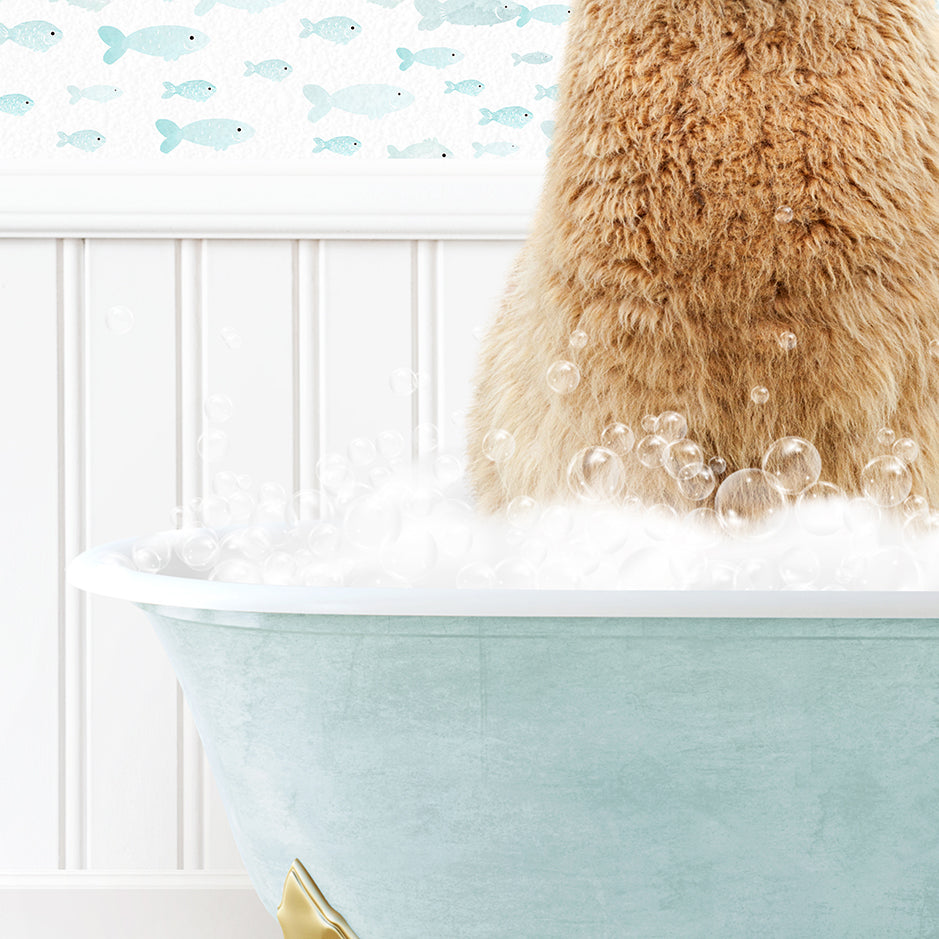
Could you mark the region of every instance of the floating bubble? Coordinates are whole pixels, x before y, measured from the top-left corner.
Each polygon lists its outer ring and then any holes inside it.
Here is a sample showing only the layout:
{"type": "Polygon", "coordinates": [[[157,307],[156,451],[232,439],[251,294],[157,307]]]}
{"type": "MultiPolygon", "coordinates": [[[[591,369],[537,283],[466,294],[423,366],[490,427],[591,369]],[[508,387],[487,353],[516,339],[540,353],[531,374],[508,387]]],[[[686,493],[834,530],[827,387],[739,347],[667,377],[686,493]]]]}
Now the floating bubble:
{"type": "Polygon", "coordinates": [[[789,205],[782,205],[774,212],[774,219],[779,223],[788,223],[792,221],[794,217],[794,211],[789,205]]]}
{"type": "Polygon", "coordinates": [[[714,507],[724,528],[729,534],[744,536],[755,534],[766,534],[776,530],[782,522],[785,499],[766,472],[753,468],[748,468],[734,472],[723,480],[716,493],[714,507]]]}
{"type": "Polygon", "coordinates": [[[411,395],[417,390],[419,382],[417,374],[409,368],[405,367],[401,367],[393,370],[389,377],[389,382],[392,392],[399,396],[406,397],[411,395]]]}
{"type": "Polygon", "coordinates": [[[939,359],[939,339],[934,339],[929,342],[928,347],[928,353],[931,357],[935,359],[939,359]]]}
{"type": "Polygon", "coordinates": [[[316,469],[317,477],[324,488],[330,492],[336,492],[353,480],[352,471],[348,460],[339,453],[327,453],[318,461],[316,469]]]}
{"type": "Polygon", "coordinates": [[[589,340],[588,334],[582,329],[578,328],[571,332],[569,339],[569,343],[570,347],[576,350],[581,350],[586,346],[589,340]]]}
{"type": "Polygon", "coordinates": [[[228,448],[228,437],[225,432],[217,429],[210,429],[199,436],[197,443],[198,452],[206,463],[216,462],[224,457],[228,448]]]}
{"type": "Polygon", "coordinates": [[[892,448],[893,455],[908,464],[914,462],[920,454],[920,447],[916,441],[908,437],[896,439],[892,448]]]}
{"type": "Polygon", "coordinates": [[[203,524],[209,528],[221,528],[229,524],[232,520],[232,512],[229,500],[219,495],[209,495],[202,501],[201,514],[203,524]]]}
{"type": "Polygon", "coordinates": [[[614,500],[621,492],[625,483],[625,472],[622,460],[616,453],[604,447],[588,447],[579,451],[570,461],[567,472],[568,487],[575,497],[584,502],[592,503],[614,500]]]}
{"type": "Polygon", "coordinates": [[[790,331],[784,331],[778,334],[777,340],[780,347],[786,351],[791,351],[795,349],[798,343],[798,340],[796,334],[790,331]]]}
{"type": "Polygon", "coordinates": [[[241,583],[256,584],[261,582],[261,572],[257,565],[241,558],[231,558],[222,561],[214,567],[208,580],[232,583],[241,583]]]}
{"type": "Polygon", "coordinates": [[[912,476],[906,463],[895,456],[883,455],[875,458],[866,464],[861,473],[861,488],[868,500],[875,505],[884,508],[900,505],[910,494],[912,487],[912,476]]]}
{"type": "Polygon", "coordinates": [[[683,496],[694,501],[701,501],[709,497],[714,490],[717,484],[716,478],[711,467],[700,462],[687,464],[680,469],[677,476],[678,487],[683,496]]]}
{"type": "Polygon", "coordinates": [[[220,335],[227,348],[234,350],[241,348],[243,344],[243,339],[235,330],[228,327],[223,327],[220,331],[220,335]]]}
{"type": "Polygon", "coordinates": [[[148,573],[157,573],[165,568],[169,563],[172,553],[170,540],[164,535],[156,534],[137,540],[133,545],[131,551],[131,557],[136,568],[141,571],[148,573]]]}
{"type": "Polygon", "coordinates": [[[506,516],[510,525],[524,531],[531,530],[537,523],[541,514],[541,507],[538,501],[528,496],[519,496],[510,501],[506,509],[506,516]]]}
{"type": "Polygon", "coordinates": [[[355,438],[348,444],[347,451],[348,457],[351,464],[356,467],[365,467],[371,465],[375,460],[377,456],[377,451],[376,446],[369,438],[355,438]]]}
{"type": "Polygon", "coordinates": [[[632,450],[635,444],[635,435],[628,425],[619,422],[615,422],[608,425],[601,434],[601,445],[612,451],[622,458],[626,457],[632,450]]]}
{"type": "Polygon", "coordinates": [[[810,441],[796,437],[784,437],[774,441],[762,458],[762,469],[781,492],[790,495],[796,495],[819,480],[821,472],[821,458],[817,449],[810,441]]]}
{"type": "Polygon", "coordinates": [[[911,495],[902,504],[904,515],[908,518],[916,518],[926,516],[930,513],[930,506],[928,500],[924,497],[920,495],[911,495]]]}
{"type": "Polygon", "coordinates": [[[488,589],[496,586],[496,574],[492,567],[482,562],[471,562],[459,570],[456,577],[456,587],[462,589],[488,589]]]}
{"type": "Polygon", "coordinates": [[[559,360],[552,364],[548,369],[546,374],[547,384],[552,391],[561,395],[568,394],[576,388],[580,381],[581,377],[579,368],[572,362],[565,360],[559,360]]]}
{"type": "Polygon", "coordinates": [[[703,463],[704,455],[702,448],[695,442],[688,438],[675,439],[667,445],[663,452],[662,459],[662,466],[671,477],[677,479],[681,471],[684,467],[703,463]]]}
{"type": "Polygon", "coordinates": [[[415,438],[417,445],[418,453],[423,454],[431,453],[437,449],[439,444],[439,431],[436,425],[431,422],[425,422],[418,424],[415,428],[415,438]]]}
{"type": "Polygon", "coordinates": [[[896,433],[890,428],[886,427],[882,427],[878,432],[876,437],[878,444],[886,448],[892,448],[893,445],[896,439],[896,433]]]}
{"type": "Polygon", "coordinates": [[[238,484],[241,489],[247,491],[251,489],[253,483],[250,475],[246,474],[242,474],[237,477],[238,484]]]}
{"type": "Polygon", "coordinates": [[[274,498],[258,501],[255,511],[255,521],[260,525],[275,525],[280,526],[284,524],[289,510],[289,506],[286,498],[274,498]]]}
{"type": "Polygon", "coordinates": [[[186,565],[194,570],[202,571],[213,567],[220,555],[220,544],[216,533],[207,527],[190,531],[177,546],[177,554],[186,565]]]}
{"type": "Polygon", "coordinates": [[[562,504],[548,506],[542,514],[539,525],[539,529],[544,536],[552,541],[559,541],[570,535],[574,525],[574,518],[570,509],[562,504]]]}
{"type": "Polygon", "coordinates": [[[655,415],[647,414],[641,418],[640,426],[646,433],[651,435],[656,433],[658,419],[655,415]]]}
{"type": "Polygon", "coordinates": [[[307,536],[307,544],[314,557],[321,559],[333,558],[339,551],[342,541],[342,535],[339,529],[335,524],[325,521],[320,521],[312,526],[307,536]]]}
{"type": "Polygon", "coordinates": [[[349,507],[346,514],[344,528],[345,538],[358,547],[372,549],[378,548],[387,542],[393,541],[400,535],[402,523],[401,509],[392,500],[373,493],[368,493],[357,498],[349,507]]]}
{"type": "Polygon", "coordinates": [[[312,523],[330,518],[332,514],[332,507],[329,497],[326,492],[318,489],[302,489],[293,494],[290,501],[290,512],[289,519],[291,523],[295,525],[306,522],[312,523]]]}
{"type": "Polygon", "coordinates": [[[640,463],[647,468],[654,468],[662,465],[666,448],[669,444],[664,438],[655,434],[651,434],[642,438],[636,446],[636,456],[640,463]]]}
{"type": "Polygon", "coordinates": [[[841,488],[829,482],[819,481],[806,487],[797,497],[795,513],[797,521],[805,531],[817,535],[829,535],[839,530],[844,523],[844,511],[842,501],[845,494],[841,488]]]}
{"type": "Polygon", "coordinates": [[[495,429],[486,434],[483,440],[482,449],[486,458],[495,463],[501,463],[506,461],[514,455],[516,448],[516,442],[514,436],[509,431],[502,429],[495,429]]]}
{"type": "Polygon", "coordinates": [[[244,523],[251,519],[256,506],[255,501],[252,495],[239,489],[237,492],[231,494],[227,500],[231,516],[231,520],[236,523],[244,523]]]}
{"type": "Polygon", "coordinates": [[[686,437],[688,429],[687,419],[681,413],[673,411],[667,411],[658,415],[655,427],[655,433],[669,442],[676,441],[686,437]]]}
{"type": "Polygon", "coordinates": [[[723,475],[727,469],[726,461],[720,457],[713,457],[708,461],[708,465],[716,476],[723,475]]]}
{"type": "Polygon", "coordinates": [[[857,535],[868,535],[876,531],[880,523],[882,514],[879,507],[866,499],[861,497],[856,497],[848,500],[844,505],[843,516],[846,528],[851,532],[857,535]]]}
{"type": "Polygon", "coordinates": [[[222,543],[223,549],[241,553],[248,559],[252,561],[258,561],[264,558],[272,549],[273,545],[271,536],[265,529],[258,526],[252,526],[232,532],[223,538],[222,543]]]}
{"type": "Polygon", "coordinates": [[[464,472],[463,462],[457,457],[451,454],[440,454],[434,459],[433,470],[434,476],[437,482],[442,486],[446,487],[452,485],[462,479],[464,472]]]}
{"type": "Polygon", "coordinates": [[[230,471],[220,471],[214,474],[212,487],[214,492],[223,498],[227,498],[240,490],[237,474],[230,471]]]}
{"type": "Polygon", "coordinates": [[[769,390],[764,386],[755,386],[751,389],[750,396],[753,403],[760,405],[767,403],[770,396],[769,390]]]}
{"type": "Polygon", "coordinates": [[[405,507],[410,514],[417,517],[425,517],[431,514],[435,506],[442,498],[442,493],[437,489],[431,486],[423,484],[419,484],[414,486],[408,491],[404,500],[405,507]]]}
{"type": "Polygon", "coordinates": [[[396,431],[387,430],[379,433],[376,439],[376,444],[378,452],[384,459],[389,460],[401,456],[404,450],[404,440],[403,435],[396,431]]]}
{"type": "Polygon", "coordinates": [[[807,587],[815,583],[820,573],[821,565],[819,558],[813,550],[804,546],[795,546],[784,552],[779,560],[779,573],[784,583],[790,587],[807,587]]]}
{"type": "Polygon", "coordinates": [[[224,423],[231,419],[234,409],[232,401],[227,395],[219,393],[208,395],[203,404],[203,410],[206,417],[211,423],[217,424],[224,423]]]}
{"type": "Polygon", "coordinates": [[[134,313],[128,307],[117,305],[108,309],[105,315],[105,322],[109,331],[117,335],[127,334],[133,328],[135,321],[134,313]]]}
{"type": "Polygon", "coordinates": [[[652,539],[656,541],[667,541],[675,532],[675,526],[678,520],[678,514],[673,507],[663,503],[658,503],[649,507],[643,514],[642,519],[644,532],[652,539]]]}

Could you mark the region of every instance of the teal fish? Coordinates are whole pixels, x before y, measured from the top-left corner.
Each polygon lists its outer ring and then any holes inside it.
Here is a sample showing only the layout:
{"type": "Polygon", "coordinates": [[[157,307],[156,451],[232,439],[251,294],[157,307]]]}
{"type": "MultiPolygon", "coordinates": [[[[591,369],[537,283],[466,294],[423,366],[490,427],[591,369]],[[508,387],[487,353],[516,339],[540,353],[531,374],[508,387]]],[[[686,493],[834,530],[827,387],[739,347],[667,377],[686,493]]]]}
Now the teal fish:
{"type": "Polygon", "coordinates": [[[306,18],[301,19],[302,30],[299,38],[305,38],[314,34],[326,40],[339,44],[347,44],[362,33],[362,27],[352,19],[344,16],[333,16],[314,23],[306,18]]]}
{"type": "Polygon", "coordinates": [[[310,84],[303,87],[303,95],[314,105],[308,113],[308,121],[316,122],[334,108],[352,113],[365,115],[372,119],[376,119],[409,106],[414,102],[414,95],[407,90],[384,84],[362,84],[347,87],[331,94],[320,86],[310,84]]]}
{"type": "Polygon", "coordinates": [[[474,158],[480,158],[485,154],[489,154],[501,157],[505,156],[520,149],[518,144],[502,141],[485,144],[475,142],[472,144],[474,151],[474,158]]]}
{"type": "Polygon", "coordinates": [[[204,102],[216,91],[216,87],[207,81],[199,80],[191,80],[177,85],[164,80],[163,84],[165,89],[162,98],[170,98],[175,95],[198,102],[204,102]]]}
{"type": "Polygon", "coordinates": [[[545,120],[540,126],[542,131],[546,137],[551,138],[553,137],[556,122],[553,120],[545,120]]]}
{"type": "Polygon", "coordinates": [[[9,28],[0,23],[0,45],[8,40],[34,51],[45,51],[63,39],[62,30],[47,21],[35,20],[21,23],[15,27],[9,28]]]}
{"type": "Polygon", "coordinates": [[[243,10],[250,13],[258,13],[268,8],[284,2],[284,0],[200,0],[194,11],[195,14],[201,16],[211,10],[218,2],[230,7],[243,10]]]}
{"type": "Polygon", "coordinates": [[[334,153],[346,156],[352,155],[360,151],[362,145],[360,141],[353,137],[349,136],[338,136],[327,141],[319,137],[315,138],[315,147],[313,153],[318,153],[328,150],[334,153]]]}
{"type": "Polygon", "coordinates": [[[547,88],[539,84],[536,84],[536,93],[535,100],[541,100],[546,98],[552,100],[558,100],[559,86],[556,84],[547,88]]]}
{"type": "Polygon", "coordinates": [[[511,53],[514,60],[514,65],[517,66],[522,63],[536,65],[546,64],[554,59],[552,55],[542,52],[533,52],[525,54],[511,53]]]}
{"type": "Polygon", "coordinates": [[[541,6],[533,9],[524,8],[517,22],[517,27],[523,27],[533,20],[555,25],[560,25],[566,22],[571,14],[571,8],[565,5],[553,4],[541,6]]]}
{"type": "Polygon", "coordinates": [[[419,143],[413,144],[400,150],[389,144],[387,148],[390,159],[422,159],[445,158],[454,156],[435,138],[429,138],[419,143]]]}
{"type": "Polygon", "coordinates": [[[21,94],[8,94],[0,97],[0,111],[17,116],[22,116],[28,112],[34,105],[34,101],[30,98],[21,94]]]}
{"type": "Polygon", "coordinates": [[[400,70],[407,70],[412,64],[417,63],[439,68],[443,68],[457,63],[464,58],[464,54],[457,50],[446,47],[435,47],[426,49],[413,53],[407,49],[402,47],[397,49],[397,54],[402,60],[399,66],[400,70]]]}
{"type": "Polygon", "coordinates": [[[81,89],[76,86],[69,85],[66,90],[71,95],[69,104],[74,104],[83,98],[101,103],[106,103],[118,97],[122,94],[121,90],[111,85],[96,85],[81,89]]]}
{"type": "Polygon", "coordinates": [[[253,128],[240,121],[225,119],[206,119],[193,122],[181,128],[172,121],[164,119],[156,120],[156,128],[166,138],[160,146],[161,152],[169,153],[184,140],[200,145],[211,147],[217,151],[226,149],[232,145],[244,142],[253,136],[255,132],[253,128]]]}
{"type": "Polygon", "coordinates": [[[270,59],[257,64],[245,60],[246,69],[243,76],[246,77],[256,74],[273,81],[282,81],[291,74],[292,70],[291,66],[283,60],[277,59],[270,59]]]}
{"type": "Polygon", "coordinates": [[[69,134],[59,131],[58,134],[59,139],[57,143],[57,147],[63,147],[67,145],[71,145],[86,152],[93,152],[101,147],[107,140],[100,132],[90,129],[69,134]]]}
{"type": "Polygon", "coordinates": [[[485,125],[494,122],[513,128],[520,128],[526,125],[533,117],[532,113],[523,107],[514,106],[503,108],[495,112],[484,108],[480,109],[483,116],[478,124],[485,125]]]}
{"type": "Polygon", "coordinates": [[[448,81],[446,83],[445,94],[456,92],[466,95],[475,96],[479,95],[484,89],[485,85],[477,80],[469,79],[456,83],[448,81]]]}
{"type": "Polygon", "coordinates": [[[103,57],[105,63],[112,64],[122,57],[126,51],[133,50],[148,55],[160,57],[167,61],[175,61],[182,55],[194,52],[205,47],[209,40],[208,36],[192,28],[183,26],[163,25],[143,28],[125,36],[117,27],[103,26],[98,29],[98,35],[109,47],[103,57]]]}
{"type": "Polygon", "coordinates": [[[528,12],[525,7],[511,0],[415,0],[415,8],[422,17],[417,27],[422,30],[435,30],[445,23],[467,26],[491,26],[510,21],[528,12]]]}

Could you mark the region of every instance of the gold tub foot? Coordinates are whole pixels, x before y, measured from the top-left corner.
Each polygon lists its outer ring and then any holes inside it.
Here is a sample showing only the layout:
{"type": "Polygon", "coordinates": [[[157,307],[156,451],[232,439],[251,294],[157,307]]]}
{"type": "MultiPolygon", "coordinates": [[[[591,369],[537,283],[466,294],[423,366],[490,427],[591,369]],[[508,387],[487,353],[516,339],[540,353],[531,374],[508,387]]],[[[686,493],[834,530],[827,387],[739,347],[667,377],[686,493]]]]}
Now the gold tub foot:
{"type": "Polygon", "coordinates": [[[282,899],[277,911],[277,918],[282,928],[285,939],[358,939],[341,915],[332,908],[300,861],[295,859],[285,880],[282,899]]]}

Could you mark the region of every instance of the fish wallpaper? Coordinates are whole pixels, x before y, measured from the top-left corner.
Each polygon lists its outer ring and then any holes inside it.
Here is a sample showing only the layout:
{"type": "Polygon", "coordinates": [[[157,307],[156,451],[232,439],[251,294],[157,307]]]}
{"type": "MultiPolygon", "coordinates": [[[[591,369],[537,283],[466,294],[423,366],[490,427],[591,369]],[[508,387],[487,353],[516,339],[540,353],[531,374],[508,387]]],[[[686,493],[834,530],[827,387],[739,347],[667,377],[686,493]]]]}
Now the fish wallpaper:
{"type": "Polygon", "coordinates": [[[5,0],[0,6],[0,161],[57,161],[202,161],[441,160],[541,160],[549,148],[569,7],[562,3],[503,0],[5,0]]]}

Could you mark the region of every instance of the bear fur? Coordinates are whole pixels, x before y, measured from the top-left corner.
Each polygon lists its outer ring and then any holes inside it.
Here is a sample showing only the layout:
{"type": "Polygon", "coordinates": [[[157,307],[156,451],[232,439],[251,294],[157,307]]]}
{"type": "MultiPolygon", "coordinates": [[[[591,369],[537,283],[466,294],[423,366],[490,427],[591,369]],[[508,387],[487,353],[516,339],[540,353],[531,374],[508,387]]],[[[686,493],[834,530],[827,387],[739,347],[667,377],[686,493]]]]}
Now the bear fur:
{"type": "MultiPolygon", "coordinates": [[[[565,472],[575,452],[599,443],[603,427],[624,421],[642,438],[641,417],[673,409],[687,416],[690,437],[733,470],[758,466],[771,441],[789,435],[812,440],[822,456],[822,478],[857,494],[861,468],[885,449],[875,438],[883,426],[917,441],[922,453],[912,465],[914,492],[939,507],[939,359],[929,354],[929,341],[939,338],[939,26],[932,0],[578,0],[572,10],[552,152],[533,228],[514,265],[497,315],[483,341],[468,425],[468,473],[480,507],[493,512],[520,494],[546,500],[569,497],[565,472]],[[547,368],[562,358],[576,362],[583,379],[567,396],[547,387],[547,368]],[[495,428],[511,431],[518,444],[513,457],[497,464],[483,455],[483,437],[495,428]],[[589,334],[587,347],[572,350],[568,337],[577,328],[589,334]],[[769,388],[770,400],[761,406],[749,398],[754,385],[769,388]],[[783,331],[795,333],[798,345],[787,352],[777,339],[783,331]],[[792,221],[775,219],[782,206],[792,207],[792,221]]],[[[626,490],[644,500],[689,506],[663,469],[647,470],[630,456],[626,490]]]]}

